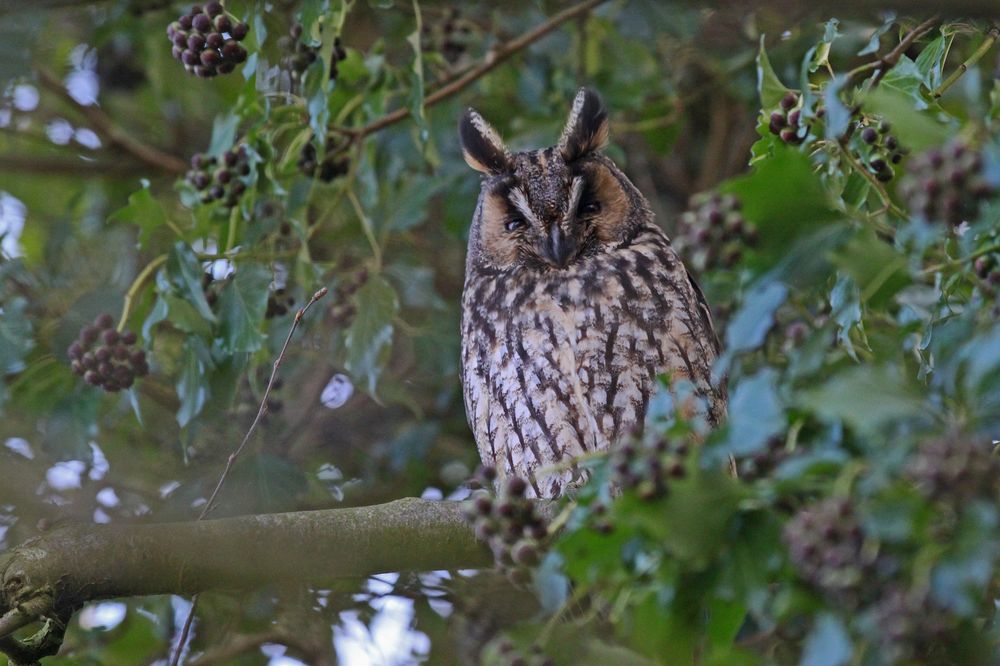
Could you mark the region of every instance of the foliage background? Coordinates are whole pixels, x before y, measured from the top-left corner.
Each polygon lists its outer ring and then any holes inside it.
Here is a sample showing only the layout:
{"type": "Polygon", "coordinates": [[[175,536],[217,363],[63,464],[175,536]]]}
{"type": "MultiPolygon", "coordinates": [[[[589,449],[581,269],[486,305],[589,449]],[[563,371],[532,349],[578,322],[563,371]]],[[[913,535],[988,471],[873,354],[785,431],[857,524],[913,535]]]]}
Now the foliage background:
{"type": "MultiPolygon", "coordinates": [[[[226,9],[250,23],[250,61],[234,74],[209,80],[191,78],[170,55],[164,29],[182,10],[171,3],[116,2],[3,15],[0,118],[3,261],[0,268],[1,401],[0,548],[68,522],[193,520],[256,410],[272,363],[297,308],[322,285],[331,288],[297,333],[262,431],[236,465],[214,516],[368,504],[402,496],[459,497],[478,460],[465,421],[457,372],[459,311],[465,236],[479,186],[457,149],[454,124],[464,106],[476,106],[516,149],[551,144],[561,129],[570,99],[583,82],[600,90],[612,114],[612,155],[645,193],[669,235],[682,235],[677,220],[693,194],[716,187],[738,196],[760,239],[733,267],[700,273],[722,334],[731,395],[730,424],[684,460],[692,474],[664,499],[645,503],[627,493],[610,509],[611,534],[592,527],[607,498],[596,483],[582,493],[566,532],[535,578],[547,613],[565,601],[564,575],[607,601],[609,611],[580,619],[602,625],[607,651],[665,663],[885,663],[896,659],[990,661],[994,656],[989,592],[999,548],[996,484],[982,494],[925,497],[906,469],[922,443],[947,435],[988,454],[1000,428],[1000,335],[995,284],[974,259],[996,257],[1000,201],[984,200],[960,230],[920,214],[897,186],[917,154],[956,137],[982,153],[986,183],[1000,186],[999,95],[987,23],[935,22],[905,49],[895,67],[871,67],[921,23],[872,12],[836,22],[809,12],[710,10],[648,0],[599,3],[433,106],[422,106],[429,94],[569,5],[550,3],[465,4],[456,18],[449,3],[231,1],[226,9]],[[860,516],[865,550],[890,555],[886,570],[863,573],[876,597],[850,601],[805,577],[781,533],[792,516],[826,497],[844,498],[860,516]],[[80,329],[103,311],[122,316],[150,353],[152,373],[129,392],[108,396],[72,375],[65,351],[80,329]],[[253,166],[237,208],[201,204],[183,175],[194,152],[220,155],[237,142],[246,146],[253,166]],[[864,150],[854,126],[888,120],[909,153],[885,185],[852,152],[864,150]],[[799,145],[789,145],[767,131],[767,119],[788,88],[807,92],[802,115],[814,123],[799,145]],[[281,71],[279,42],[296,16],[321,55],[297,84],[281,71]],[[326,184],[296,166],[307,142],[323,153],[327,128],[341,141],[350,171],[326,184]],[[900,589],[908,595],[894,614],[916,624],[891,645],[879,629],[880,603],[900,589]],[[320,392],[337,373],[354,389],[342,406],[324,408],[320,392]],[[943,616],[934,653],[921,650],[919,616],[943,616]],[[983,56],[937,100],[931,93],[983,43],[983,56]],[[277,286],[296,302],[284,316],[264,317],[277,286]],[[731,453],[744,473],[738,483],[716,472],[731,453]],[[398,107],[412,109],[416,118],[370,127],[398,107]],[[338,33],[348,56],[327,76],[338,33]],[[206,290],[203,270],[218,278],[206,290]]],[[[457,596],[440,574],[352,582],[334,590],[271,590],[204,597],[192,649],[203,663],[267,663],[287,654],[310,664],[331,661],[386,663],[458,660],[445,625],[457,596]]],[[[164,597],[90,606],[75,619],[58,663],[144,663],[163,658],[183,618],[184,600],[164,597]]],[[[578,659],[572,628],[542,620],[510,634],[521,650],[534,642],[560,662],[578,659]]],[[[597,480],[614,472],[598,461],[597,480]]],[[[495,642],[486,658],[504,661],[495,642]]]]}

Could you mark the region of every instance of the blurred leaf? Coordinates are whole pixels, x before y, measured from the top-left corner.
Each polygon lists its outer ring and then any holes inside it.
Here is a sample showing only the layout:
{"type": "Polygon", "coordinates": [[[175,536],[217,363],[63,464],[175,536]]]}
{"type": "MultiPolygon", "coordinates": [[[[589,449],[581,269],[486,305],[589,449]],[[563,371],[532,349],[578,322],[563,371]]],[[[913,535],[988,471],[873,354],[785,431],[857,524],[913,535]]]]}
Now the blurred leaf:
{"type": "Polygon", "coordinates": [[[915,68],[923,77],[923,84],[928,90],[932,90],[941,84],[943,70],[952,41],[954,37],[954,33],[947,35],[943,34],[924,46],[915,61],[915,68]]]}
{"type": "Polygon", "coordinates": [[[722,447],[723,452],[739,456],[751,455],[765,448],[769,438],[784,431],[786,424],[785,413],[777,391],[778,373],[772,368],[767,368],[737,384],[729,402],[729,424],[726,442],[722,447]]]}
{"type": "Polygon", "coordinates": [[[27,299],[18,296],[7,301],[0,306],[0,375],[17,373],[23,370],[25,366],[24,360],[26,356],[34,346],[31,321],[27,315],[27,299]]]}
{"type": "Polygon", "coordinates": [[[733,354],[758,348],[763,342],[768,332],[774,324],[774,311],[787,300],[788,288],[781,282],[767,282],[759,285],[748,293],[741,308],[733,318],[726,330],[726,347],[727,353],[733,354]]]}
{"type": "Polygon", "coordinates": [[[429,136],[426,121],[424,105],[424,77],[422,37],[422,29],[423,23],[419,0],[411,0],[415,19],[414,31],[407,36],[406,40],[411,46],[413,53],[413,60],[410,70],[410,105],[411,115],[416,123],[421,146],[426,150],[426,143],[429,136]]]}
{"type": "Polygon", "coordinates": [[[817,619],[814,627],[806,640],[804,651],[800,662],[801,666],[843,666],[848,663],[853,653],[851,642],[846,629],[840,619],[830,614],[822,614],[817,619]]]}
{"type": "Polygon", "coordinates": [[[219,322],[219,332],[224,350],[231,353],[246,352],[254,352],[261,348],[265,337],[260,330],[264,317],[268,296],[268,286],[272,279],[272,273],[268,268],[259,264],[242,264],[237,269],[234,276],[220,293],[218,302],[219,322]]]}
{"type": "Polygon", "coordinates": [[[395,292],[382,276],[376,276],[369,279],[356,295],[358,311],[346,336],[347,356],[345,360],[345,368],[352,374],[356,385],[364,387],[366,391],[374,395],[379,376],[391,345],[393,334],[393,320],[398,310],[398,300],[395,292]]]}
{"type": "Polygon", "coordinates": [[[822,67],[828,67],[831,47],[832,43],[840,36],[839,27],[839,20],[835,18],[831,18],[825,23],[824,36],[815,49],[814,53],[810,61],[809,72],[814,73],[822,67]]]}
{"type": "Polygon", "coordinates": [[[730,180],[719,188],[721,192],[733,194],[740,198],[745,218],[756,225],[760,237],[755,252],[757,264],[776,261],[788,248],[796,237],[809,232],[822,223],[836,219],[840,216],[831,206],[822,183],[814,171],[808,157],[790,148],[778,146],[770,158],[759,161],[749,175],[730,180]]]}
{"type": "Polygon", "coordinates": [[[883,424],[895,419],[927,415],[927,407],[911,384],[905,380],[899,368],[893,365],[855,367],[839,372],[821,386],[804,390],[797,394],[799,403],[827,420],[842,420],[866,432],[870,432],[883,424]]]}
{"type": "Polygon", "coordinates": [[[825,138],[829,140],[835,140],[846,132],[852,116],[850,109],[841,101],[840,94],[844,86],[848,81],[848,77],[842,74],[836,76],[826,85],[823,96],[826,113],[824,118],[825,126],[825,138]]]}
{"type": "Polygon", "coordinates": [[[4,91],[12,80],[25,75],[31,68],[32,45],[37,44],[37,35],[44,21],[45,14],[36,10],[23,10],[25,11],[5,13],[0,22],[0,91],[4,91]]]}
{"type": "MultiPolygon", "coordinates": [[[[953,135],[953,129],[933,119],[928,115],[917,110],[912,99],[897,90],[881,87],[866,96],[864,105],[872,111],[882,115],[891,122],[894,128],[893,133],[899,137],[901,143],[915,151],[920,151],[944,143],[953,135]]],[[[920,78],[917,72],[918,82],[920,78]]]]}
{"type": "Polygon", "coordinates": [[[190,336],[183,342],[183,359],[176,387],[177,393],[180,403],[176,418],[182,428],[187,426],[201,411],[208,397],[208,392],[205,377],[208,366],[209,353],[202,340],[196,337],[190,336]]]}
{"type": "Polygon", "coordinates": [[[881,240],[872,232],[867,230],[857,234],[831,255],[832,263],[850,276],[861,291],[861,300],[868,303],[873,307],[883,307],[901,289],[910,283],[905,271],[906,265],[905,259],[887,243],[881,240]]]}
{"type": "Polygon", "coordinates": [[[153,197],[149,187],[149,181],[144,179],[142,183],[143,187],[129,196],[128,205],[112,213],[108,220],[133,224],[139,228],[139,244],[143,249],[148,248],[151,235],[153,231],[167,224],[167,218],[161,203],[153,197]]]}
{"type": "Polygon", "coordinates": [[[837,339],[854,361],[859,361],[850,337],[850,331],[856,328],[864,340],[864,333],[860,300],[860,293],[857,287],[851,279],[841,275],[832,290],[830,296],[830,305],[837,328],[837,339]]]}
{"type": "Polygon", "coordinates": [[[860,56],[877,53],[880,47],[880,43],[881,37],[895,25],[897,16],[895,12],[889,11],[884,14],[884,18],[882,23],[872,34],[866,46],[857,52],[857,55],[860,56]]]}
{"type": "Polygon", "coordinates": [[[240,116],[233,113],[219,114],[214,120],[211,141],[207,154],[217,158],[221,157],[223,153],[232,148],[236,139],[236,134],[240,121],[240,116]]]}

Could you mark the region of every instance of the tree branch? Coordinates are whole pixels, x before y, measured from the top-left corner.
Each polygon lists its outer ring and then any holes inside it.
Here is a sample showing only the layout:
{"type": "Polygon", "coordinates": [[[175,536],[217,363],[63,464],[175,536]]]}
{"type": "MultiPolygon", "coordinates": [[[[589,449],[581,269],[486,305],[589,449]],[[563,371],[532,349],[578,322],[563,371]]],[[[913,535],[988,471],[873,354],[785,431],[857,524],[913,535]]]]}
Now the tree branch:
{"type": "MultiPolygon", "coordinates": [[[[498,46],[486,54],[480,63],[472,67],[462,75],[426,96],[424,106],[429,107],[456,94],[482,77],[515,54],[539,40],[564,23],[590,11],[608,0],[586,0],[563,11],[519,37],[498,46]]],[[[411,111],[408,107],[402,107],[360,128],[336,127],[336,131],[360,139],[410,117],[411,111]]]]}
{"type": "Polygon", "coordinates": [[[148,145],[130,136],[116,124],[103,110],[96,106],[86,106],[79,103],[71,96],[65,86],[53,73],[42,67],[37,67],[36,71],[40,83],[54,93],[86,119],[96,133],[106,141],[142,162],[157,169],[173,173],[184,173],[188,168],[184,160],[148,145]]]}
{"type": "Polygon", "coordinates": [[[314,582],[386,572],[490,567],[493,558],[486,546],[476,540],[458,502],[406,498],[375,506],[160,524],[82,524],[60,528],[24,543],[0,560],[0,615],[7,612],[21,600],[43,590],[51,590],[57,607],[75,607],[89,600],[157,594],[191,594],[210,589],[252,589],[268,583],[314,582]]]}

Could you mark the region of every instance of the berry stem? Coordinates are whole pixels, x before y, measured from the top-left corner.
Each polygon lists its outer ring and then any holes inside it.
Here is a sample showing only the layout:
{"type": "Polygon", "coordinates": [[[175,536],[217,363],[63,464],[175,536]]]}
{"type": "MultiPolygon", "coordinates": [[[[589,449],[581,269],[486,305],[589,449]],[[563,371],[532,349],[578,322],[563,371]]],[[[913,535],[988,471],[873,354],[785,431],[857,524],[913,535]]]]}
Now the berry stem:
{"type": "Polygon", "coordinates": [[[929,275],[951,267],[957,267],[974,260],[982,256],[996,252],[1000,252],[1000,243],[995,243],[979,249],[965,257],[951,260],[932,265],[924,269],[919,273],[922,275],[929,275]]]}
{"type": "MultiPolygon", "coordinates": [[[[884,209],[890,211],[902,219],[906,219],[908,216],[904,211],[894,204],[884,187],[871,172],[857,161],[851,154],[847,146],[842,143],[838,142],[838,144],[842,158],[856,171],[869,182],[876,191],[884,205],[884,209]]],[[[892,235],[892,229],[884,225],[873,222],[881,232],[892,235]]]]}
{"type": "Polygon", "coordinates": [[[932,98],[938,99],[971,67],[981,59],[990,49],[1000,37],[1000,24],[995,23],[987,30],[987,34],[984,40],[972,55],[965,61],[932,92],[932,98]]]}
{"type": "Polygon", "coordinates": [[[117,331],[122,332],[126,325],[132,306],[135,297],[144,284],[153,273],[157,269],[167,261],[168,254],[161,254],[144,267],[142,271],[135,278],[124,296],[123,310],[117,326],[117,331]]]}

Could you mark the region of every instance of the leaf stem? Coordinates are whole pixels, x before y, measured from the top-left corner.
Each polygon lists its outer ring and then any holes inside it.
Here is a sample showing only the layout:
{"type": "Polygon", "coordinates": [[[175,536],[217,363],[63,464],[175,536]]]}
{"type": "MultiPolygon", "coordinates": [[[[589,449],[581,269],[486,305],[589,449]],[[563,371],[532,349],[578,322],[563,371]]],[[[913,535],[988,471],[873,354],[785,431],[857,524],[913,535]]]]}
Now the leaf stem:
{"type": "Polygon", "coordinates": [[[944,269],[963,265],[985,255],[996,252],[1000,252],[1000,243],[995,243],[979,249],[965,257],[951,260],[932,265],[924,269],[919,273],[922,275],[929,275],[944,269]]]}
{"type": "Polygon", "coordinates": [[[122,313],[116,329],[120,332],[124,329],[131,311],[133,302],[136,295],[153,272],[166,262],[168,254],[161,254],[144,267],[142,271],[135,278],[124,296],[124,301],[122,313]]]}

